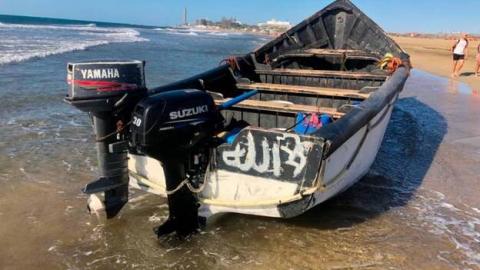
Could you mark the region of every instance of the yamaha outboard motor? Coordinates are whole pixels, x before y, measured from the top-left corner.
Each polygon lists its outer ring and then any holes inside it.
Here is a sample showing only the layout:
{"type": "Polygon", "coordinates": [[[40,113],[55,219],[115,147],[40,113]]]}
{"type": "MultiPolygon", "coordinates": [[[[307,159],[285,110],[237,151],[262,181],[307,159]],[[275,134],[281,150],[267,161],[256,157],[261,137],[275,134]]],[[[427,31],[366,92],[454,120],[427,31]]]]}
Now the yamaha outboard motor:
{"type": "Polygon", "coordinates": [[[144,75],[144,61],[103,61],[96,62],[68,64],[68,78],[69,90],[65,101],[81,110],[89,113],[93,119],[96,142],[99,172],[101,177],[97,180],[87,185],[83,191],[88,194],[104,193],[104,206],[108,218],[114,217],[128,201],[128,181],[129,183],[127,152],[127,127],[131,119],[131,113],[134,107],[147,93],[144,75]]]}

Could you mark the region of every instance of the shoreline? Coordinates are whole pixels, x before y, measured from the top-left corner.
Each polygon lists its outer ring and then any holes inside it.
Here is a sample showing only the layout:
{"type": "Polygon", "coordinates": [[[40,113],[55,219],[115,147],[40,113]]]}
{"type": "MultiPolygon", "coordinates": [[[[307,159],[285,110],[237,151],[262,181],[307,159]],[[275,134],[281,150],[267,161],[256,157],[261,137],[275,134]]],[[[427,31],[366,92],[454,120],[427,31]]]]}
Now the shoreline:
{"type": "Polygon", "coordinates": [[[445,39],[437,38],[407,37],[400,37],[394,36],[393,38],[411,57],[413,67],[419,69],[429,72],[436,75],[448,78],[450,80],[463,82],[467,84],[475,91],[480,91],[480,77],[475,77],[476,52],[477,42],[470,42],[468,50],[469,54],[461,73],[460,77],[456,78],[451,78],[452,68],[453,65],[451,47],[454,41],[445,39]]]}

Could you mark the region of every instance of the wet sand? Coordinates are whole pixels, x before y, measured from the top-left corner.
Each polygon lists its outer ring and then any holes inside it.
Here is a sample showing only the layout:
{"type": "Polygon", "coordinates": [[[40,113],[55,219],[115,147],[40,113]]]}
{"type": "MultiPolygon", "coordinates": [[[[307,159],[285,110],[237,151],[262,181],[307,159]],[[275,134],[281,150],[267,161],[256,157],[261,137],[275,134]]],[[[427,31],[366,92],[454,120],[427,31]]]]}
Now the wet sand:
{"type": "MultiPolygon", "coordinates": [[[[452,40],[428,38],[395,37],[394,38],[405,51],[411,55],[412,64],[416,68],[427,71],[436,75],[450,78],[453,69],[453,65],[451,48],[454,42],[452,40]]],[[[469,43],[469,56],[460,74],[461,76],[455,80],[467,83],[476,91],[480,91],[480,77],[475,77],[476,53],[476,49],[480,41],[479,41],[469,43]]]]}

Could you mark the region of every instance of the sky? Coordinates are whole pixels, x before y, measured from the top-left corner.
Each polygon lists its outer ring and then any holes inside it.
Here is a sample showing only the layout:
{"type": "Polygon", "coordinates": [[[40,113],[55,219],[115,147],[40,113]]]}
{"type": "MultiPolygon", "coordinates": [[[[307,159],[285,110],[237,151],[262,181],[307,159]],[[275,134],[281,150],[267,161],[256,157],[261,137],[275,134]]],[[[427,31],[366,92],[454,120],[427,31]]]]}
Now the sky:
{"type": "MultiPolygon", "coordinates": [[[[311,15],[328,4],[332,0],[81,0],[77,1],[67,0],[0,0],[0,14],[20,15],[113,22],[160,26],[177,25],[181,23],[183,18],[183,9],[187,7],[190,21],[200,18],[218,20],[224,17],[234,17],[245,23],[254,24],[274,18],[289,21],[294,24],[311,15]]],[[[480,0],[351,0],[388,32],[422,32],[427,33],[450,32],[461,32],[480,33],[480,0]]]]}

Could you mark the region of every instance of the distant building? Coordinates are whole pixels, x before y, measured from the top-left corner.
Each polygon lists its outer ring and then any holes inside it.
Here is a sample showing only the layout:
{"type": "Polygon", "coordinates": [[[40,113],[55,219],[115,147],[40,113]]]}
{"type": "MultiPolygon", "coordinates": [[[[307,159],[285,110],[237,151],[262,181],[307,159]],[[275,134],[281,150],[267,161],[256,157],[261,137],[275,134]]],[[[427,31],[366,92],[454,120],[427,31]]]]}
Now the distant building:
{"type": "Polygon", "coordinates": [[[280,21],[273,19],[263,23],[259,23],[258,26],[262,32],[273,35],[276,35],[284,32],[291,28],[293,26],[287,21],[280,21]]]}
{"type": "Polygon", "coordinates": [[[224,30],[238,32],[258,33],[262,34],[275,36],[280,34],[286,31],[292,27],[290,23],[286,21],[280,21],[273,19],[266,22],[254,25],[245,24],[233,17],[229,18],[224,16],[220,21],[212,21],[205,18],[197,19],[193,25],[194,28],[201,30],[224,30]]]}
{"type": "Polygon", "coordinates": [[[288,28],[288,29],[292,27],[292,25],[287,21],[280,21],[273,19],[266,22],[257,24],[260,27],[275,27],[284,28],[288,28]]]}
{"type": "Polygon", "coordinates": [[[224,29],[242,29],[250,26],[243,24],[235,18],[228,18],[224,17],[219,21],[217,22],[211,21],[207,19],[200,19],[196,20],[195,25],[197,28],[200,27],[206,27],[210,28],[214,27],[224,29]]]}

